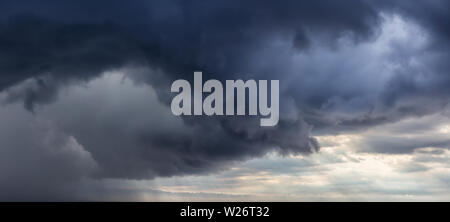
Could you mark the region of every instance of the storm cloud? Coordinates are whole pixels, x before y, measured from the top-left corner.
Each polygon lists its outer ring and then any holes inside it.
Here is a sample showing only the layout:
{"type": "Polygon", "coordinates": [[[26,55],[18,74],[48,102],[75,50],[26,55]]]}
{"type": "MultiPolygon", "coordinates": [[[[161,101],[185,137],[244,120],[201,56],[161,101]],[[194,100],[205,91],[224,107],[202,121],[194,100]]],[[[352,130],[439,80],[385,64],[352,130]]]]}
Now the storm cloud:
{"type": "MultiPolygon", "coordinates": [[[[53,196],[64,199],[64,190],[75,181],[110,178],[123,179],[148,179],[178,175],[206,174],[226,169],[233,163],[263,156],[272,150],[282,155],[320,153],[320,145],[312,135],[313,130],[319,135],[363,130],[410,117],[424,116],[440,112],[447,107],[450,80],[449,69],[449,1],[421,1],[417,3],[406,1],[371,1],[355,0],[340,2],[331,0],[313,1],[136,1],[60,1],[46,0],[35,2],[19,1],[0,1],[0,91],[2,124],[0,131],[1,158],[8,159],[12,156],[30,164],[8,164],[2,167],[0,190],[18,190],[15,184],[22,183],[33,184],[32,193],[54,187],[53,196]],[[168,106],[173,95],[169,89],[172,81],[179,78],[191,80],[195,71],[203,71],[204,79],[280,79],[280,123],[274,128],[260,128],[256,118],[242,117],[174,117],[168,106]]],[[[449,141],[386,141],[374,136],[372,141],[366,140],[367,150],[385,153],[407,153],[427,145],[447,146],[449,141]]]]}

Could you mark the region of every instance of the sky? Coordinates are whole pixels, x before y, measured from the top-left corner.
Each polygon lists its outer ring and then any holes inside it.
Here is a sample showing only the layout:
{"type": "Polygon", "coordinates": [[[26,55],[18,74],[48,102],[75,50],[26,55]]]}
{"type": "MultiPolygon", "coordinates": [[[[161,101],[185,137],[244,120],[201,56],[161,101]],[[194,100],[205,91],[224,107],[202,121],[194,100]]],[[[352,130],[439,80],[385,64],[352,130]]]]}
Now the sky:
{"type": "Polygon", "coordinates": [[[450,74],[449,51],[450,27],[450,2],[445,0],[413,1],[326,0],[306,1],[183,1],[179,0],[153,1],[68,1],[45,0],[37,2],[0,0],[0,200],[5,201],[357,201],[450,201],[450,74]],[[170,92],[171,83],[178,79],[192,80],[194,71],[203,71],[203,79],[232,80],[237,79],[280,80],[280,120],[275,127],[260,127],[258,117],[244,116],[176,116],[171,113],[170,104],[174,94],[170,92]]]}

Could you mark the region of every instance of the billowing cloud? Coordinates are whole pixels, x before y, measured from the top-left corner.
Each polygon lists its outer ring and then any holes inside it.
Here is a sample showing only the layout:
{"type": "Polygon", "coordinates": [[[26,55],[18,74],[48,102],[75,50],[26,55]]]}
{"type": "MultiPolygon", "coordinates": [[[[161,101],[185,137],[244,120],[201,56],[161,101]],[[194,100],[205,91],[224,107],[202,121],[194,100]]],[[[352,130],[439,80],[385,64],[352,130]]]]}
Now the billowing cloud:
{"type": "MultiPolygon", "coordinates": [[[[421,1],[417,3],[406,1],[372,1],[354,0],[343,2],[329,0],[313,1],[246,1],[242,2],[180,1],[64,1],[45,0],[37,2],[17,1],[0,1],[0,119],[9,123],[0,125],[1,158],[8,160],[13,157],[29,163],[16,162],[0,170],[0,177],[9,178],[0,185],[0,189],[13,191],[18,183],[34,184],[33,189],[22,195],[25,199],[43,189],[64,200],[64,189],[72,189],[75,183],[87,180],[124,179],[152,179],[165,176],[203,174],[220,171],[237,162],[263,156],[273,151],[285,156],[310,154],[319,151],[320,143],[311,135],[322,136],[357,132],[370,136],[360,140],[358,152],[397,154],[410,154],[428,147],[445,150],[450,143],[447,137],[413,133],[408,119],[433,117],[447,109],[449,88],[448,1],[421,1]],[[246,117],[174,117],[168,106],[173,95],[169,92],[171,81],[181,78],[191,80],[194,71],[203,71],[205,79],[280,79],[280,123],[274,128],[260,128],[257,119],[246,117]],[[379,127],[386,131],[382,134],[373,133],[379,127]],[[415,138],[406,139],[410,132],[415,138]],[[408,125],[403,132],[402,124],[408,125]]],[[[416,172],[430,168],[419,163],[403,167],[403,172],[416,172]]],[[[435,130],[431,123],[419,125],[435,130]]],[[[7,199],[16,197],[11,191],[7,199]]]]}

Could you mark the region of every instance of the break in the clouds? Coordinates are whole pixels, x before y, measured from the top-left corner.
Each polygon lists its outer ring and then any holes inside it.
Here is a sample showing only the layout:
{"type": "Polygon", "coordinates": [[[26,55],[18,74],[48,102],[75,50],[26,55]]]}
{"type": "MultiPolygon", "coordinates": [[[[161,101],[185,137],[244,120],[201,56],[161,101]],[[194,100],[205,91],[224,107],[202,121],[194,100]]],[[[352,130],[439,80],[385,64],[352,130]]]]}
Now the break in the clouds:
{"type": "MultiPolygon", "coordinates": [[[[250,167],[254,174],[269,177],[287,174],[301,177],[293,171],[307,171],[312,185],[289,191],[300,193],[317,186],[342,186],[362,182],[343,177],[322,184],[324,171],[295,162],[297,156],[312,156],[354,164],[362,156],[376,162],[372,155],[384,155],[388,158],[409,154],[410,161],[401,166],[392,166],[398,174],[431,170],[433,161],[442,163],[450,143],[445,126],[450,89],[449,60],[449,1],[370,1],[356,0],[340,2],[330,0],[316,1],[140,1],[32,1],[0,1],[0,163],[0,198],[10,200],[121,199],[130,197],[129,191],[123,193],[112,186],[131,186],[127,181],[140,180],[157,180],[161,177],[214,174],[218,172],[248,173],[241,164],[251,164],[261,158],[262,165],[250,167]],[[242,117],[174,117],[170,110],[170,83],[179,78],[191,80],[194,71],[202,71],[205,79],[280,79],[280,122],[276,127],[260,128],[258,118],[242,117]],[[345,140],[347,148],[337,148],[335,152],[321,151],[321,147],[332,149],[326,143],[331,136],[345,140]],[[283,158],[274,161],[266,155],[275,152],[283,158]],[[290,163],[303,165],[291,169],[290,163]],[[232,166],[241,166],[238,172],[232,166]],[[264,164],[276,166],[267,168],[264,164]]],[[[225,186],[231,179],[237,187],[236,176],[225,173],[228,179],[210,179],[225,186]]],[[[154,189],[151,194],[173,197],[179,194],[154,189]]],[[[375,184],[372,190],[360,190],[372,194],[383,191],[386,187],[375,184]]],[[[246,190],[240,190],[229,198],[247,197],[246,190]]],[[[228,198],[213,192],[205,198],[228,198]]],[[[208,188],[204,183],[194,189],[208,188]]],[[[316,160],[315,165],[329,162],[316,160]]]]}

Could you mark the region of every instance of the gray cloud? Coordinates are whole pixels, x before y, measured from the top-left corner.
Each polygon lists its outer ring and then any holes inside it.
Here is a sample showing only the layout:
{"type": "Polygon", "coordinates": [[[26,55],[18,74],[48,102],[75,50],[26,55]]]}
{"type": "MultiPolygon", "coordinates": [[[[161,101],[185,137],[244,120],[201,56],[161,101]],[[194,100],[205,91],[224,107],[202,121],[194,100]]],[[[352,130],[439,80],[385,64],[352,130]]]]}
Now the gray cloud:
{"type": "Polygon", "coordinates": [[[0,177],[2,178],[0,182],[0,199],[5,200],[63,200],[67,198],[73,198],[77,195],[69,191],[83,178],[90,176],[94,171],[96,164],[91,155],[72,137],[60,131],[49,123],[44,121],[35,119],[31,113],[27,112],[18,105],[11,105],[9,106],[3,106],[0,110],[0,118],[2,125],[0,128],[0,177]]]}
{"type": "Polygon", "coordinates": [[[410,153],[414,150],[419,148],[428,147],[437,147],[448,148],[450,145],[450,140],[446,139],[426,138],[410,138],[406,136],[394,136],[390,137],[385,135],[383,136],[373,136],[365,140],[365,144],[361,146],[361,150],[374,151],[378,153],[410,153]]]}
{"type": "MultiPolygon", "coordinates": [[[[16,106],[19,102],[38,119],[43,118],[55,124],[48,131],[25,127],[17,130],[38,136],[24,135],[23,144],[14,144],[21,139],[16,135],[2,138],[4,156],[12,156],[15,150],[26,150],[37,146],[36,153],[54,153],[48,147],[59,150],[74,146],[87,153],[88,159],[56,162],[79,154],[63,154],[48,162],[77,179],[85,177],[102,178],[130,178],[137,179],[210,172],[224,168],[233,162],[261,156],[273,149],[284,155],[294,153],[311,153],[319,150],[319,143],[309,135],[314,126],[317,134],[366,129],[378,125],[397,121],[409,116],[421,116],[438,112],[445,108],[448,100],[448,24],[447,1],[411,3],[404,1],[388,2],[348,1],[344,3],[328,0],[311,2],[299,1],[253,1],[237,2],[181,1],[134,1],[126,4],[122,1],[57,1],[45,0],[38,3],[20,1],[0,1],[0,90],[4,107],[16,106]],[[270,129],[258,128],[254,118],[174,118],[167,106],[172,96],[168,91],[170,82],[178,78],[191,79],[193,71],[204,70],[204,78],[227,79],[281,79],[281,120],[277,127],[270,129]],[[384,24],[391,22],[392,15],[401,15],[407,37],[383,40],[384,24]],[[103,73],[109,71],[125,72],[126,78],[131,78],[135,85],[122,88],[110,83],[103,73]],[[41,132],[55,132],[59,138],[43,144],[41,132]],[[94,165],[90,170],[74,167],[72,164],[94,165]],[[108,86],[119,87],[121,91],[108,91],[108,86]],[[86,93],[76,88],[81,86],[88,86],[86,93]],[[422,13],[421,8],[426,8],[434,13],[422,13]]],[[[382,138],[373,139],[371,147],[392,147],[391,152],[408,152],[424,145],[443,145],[437,141],[414,141],[414,145],[397,141],[381,142],[382,138]]],[[[13,170],[5,170],[0,176],[10,177],[23,175],[13,170]]],[[[65,187],[58,183],[70,180],[60,179],[51,187],[65,187]]],[[[46,177],[48,169],[44,167],[38,174],[46,177]]],[[[51,172],[57,178],[65,178],[61,172],[51,172]]],[[[19,119],[14,118],[12,125],[22,124],[19,119]]],[[[20,170],[21,166],[12,164],[11,168],[20,170]]],[[[2,186],[15,187],[13,182],[2,186]]],[[[384,149],[373,149],[380,153],[384,149]]]]}
{"type": "MultiPolygon", "coordinates": [[[[12,132],[28,131],[35,136],[29,143],[21,144],[29,139],[27,134],[22,135],[23,139],[19,140],[17,136],[6,134],[1,142],[8,148],[2,150],[2,156],[7,158],[26,152],[34,158],[31,163],[18,162],[22,167],[10,165],[14,170],[7,168],[0,175],[5,178],[16,176],[18,180],[10,179],[5,181],[1,187],[3,191],[12,190],[5,198],[22,197],[15,185],[23,175],[15,171],[21,169],[32,174],[26,176],[27,181],[36,181],[35,185],[42,183],[45,187],[38,186],[32,192],[43,194],[35,199],[77,198],[77,195],[60,195],[64,191],[72,189],[85,178],[99,180],[106,178],[139,179],[150,179],[160,176],[168,176],[192,174],[204,174],[226,168],[230,163],[260,156],[271,150],[278,150],[281,154],[300,153],[310,153],[318,149],[317,141],[309,137],[309,126],[300,120],[294,121],[281,121],[279,126],[273,129],[260,129],[258,119],[236,119],[228,120],[212,118],[205,118],[200,125],[192,120],[184,121],[180,118],[172,115],[169,107],[160,103],[155,90],[147,85],[134,82],[131,77],[136,69],[123,69],[111,72],[107,72],[83,85],[73,85],[66,87],[57,100],[44,106],[37,107],[32,114],[27,112],[15,103],[4,104],[5,112],[1,117],[10,118],[10,124],[18,124],[23,127],[12,132]],[[65,156],[57,155],[67,149],[78,149],[87,157],[89,162],[85,163],[77,158],[69,156],[70,161],[65,160],[65,156]],[[32,127],[8,116],[15,115],[18,109],[21,113],[23,121],[32,121],[37,127],[32,127]],[[41,153],[55,156],[49,160],[40,158],[41,153]],[[48,183],[48,177],[54,177],[56,183],[48,183]],[[56,167],[57,171],[47,169],[46,165],[56,167]],[[81,168],[71,169],[72,164],[81,168]],[[52,136],[49,141],[46,131],[52,136]],[[20,146],[14,143],[21,142],[20,146]]],[[[1,130],[8,131],[8,126],[4,125],[1,130]]],[[[30,161],[24,157],[22,161],[30,161]]],[[[92,189],[88,184],[86,189],[92,189]]]]}

